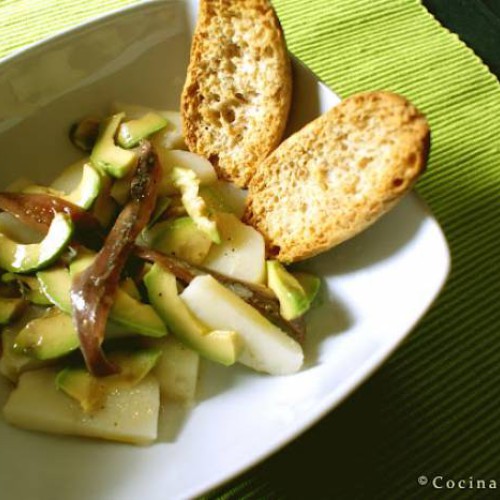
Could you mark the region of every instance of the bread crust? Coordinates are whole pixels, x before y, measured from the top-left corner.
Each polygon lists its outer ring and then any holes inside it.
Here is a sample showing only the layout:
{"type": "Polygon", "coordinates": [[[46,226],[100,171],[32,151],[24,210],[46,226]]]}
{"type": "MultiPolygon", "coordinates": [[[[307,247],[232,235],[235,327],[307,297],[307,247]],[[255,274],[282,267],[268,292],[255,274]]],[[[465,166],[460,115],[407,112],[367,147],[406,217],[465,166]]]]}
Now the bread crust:
{"type": "Polygon", "coordinates": [[[200,11],[193,39],[187,77],[181,100],[181,110],[184,136],[190,150],[209,159],[216,169],[219,177],[233,182],[242,188],[247,186],[258,164],[279,144],[285,129],[291,100],[292,84],[290,63],[283,35],[273,10],[268,0],[200,0],[200,11]]]}
{"type": "Polygon", "coordinates": [[[259,230],[265,237],[269,255],[286,263],[303,260],[329,249],[358,234],[389,210],[408,192],[425,169],[430,146],[430,132],[426,117],[404,98],[390,92],[371,92],[351,96],[289,138],[260,165],[250,184],[245,220],[259,230]]]}

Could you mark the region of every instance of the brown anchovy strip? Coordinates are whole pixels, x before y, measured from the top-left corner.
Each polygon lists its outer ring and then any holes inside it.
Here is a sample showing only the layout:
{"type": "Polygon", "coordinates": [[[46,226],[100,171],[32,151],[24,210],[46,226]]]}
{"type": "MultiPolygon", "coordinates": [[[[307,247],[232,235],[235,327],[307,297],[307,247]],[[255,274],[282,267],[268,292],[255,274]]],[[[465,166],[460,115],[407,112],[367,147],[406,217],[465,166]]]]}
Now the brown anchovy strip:
{"type": "Polygon", "coordinates": [[[53,218],[56,213],[64,213],[70,216],[77,229],[77,234],[80,242],[94,249],[103,239],[103,234],[102,229],[98,221],[93,215],[76,205],[58,197],[45,194],[17,193],[4,192],[0,194],[0,209],[11,214],[27,225],[34,229],[44,233],[48,230],[53,218]]]}
{"type": "Polygon", "coordinates": [[[146,248],[136,246],[135,253],[138,257],[151,262],[156,262],[173,274],[183,283],[187,285],[197,276],[209,274],[253,307],[288,331],[294,339],[300,343],[304,343],[305,333],[305,322],[302,316],[292,321],[287,321],[281,316],[279,302],[272,292],[268,288],[261,285],[251,284],[234,279],[205,268],[194,266],[178,258],[166,255],[160,252],[146,248]]]}
{"type": "Polygon", "coordinates": [[[117,218],[101,249],[90,266],[74,278],[71,290],[71,300],[73,311],[73,319],[79,336],[81,349],[88,369],[94,376],[106,376],[118,372],[118,368],[107,359],[101,347],[107,320],[119,282],[121,273],[129,255],[133,251],[135,240],[147,223],[155,207],[157,188],[161,172],[156,155],[147,141],[139,147],[139,159],[137,169],[131,182],[130,199],[117,218]]]}

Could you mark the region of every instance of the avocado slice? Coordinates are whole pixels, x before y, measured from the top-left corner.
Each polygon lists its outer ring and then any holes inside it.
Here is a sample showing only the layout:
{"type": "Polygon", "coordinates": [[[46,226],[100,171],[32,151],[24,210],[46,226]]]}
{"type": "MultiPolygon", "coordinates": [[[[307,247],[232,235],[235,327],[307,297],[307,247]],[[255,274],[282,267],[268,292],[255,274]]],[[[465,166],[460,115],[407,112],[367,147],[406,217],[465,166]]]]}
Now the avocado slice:
{"type": "Polygon", "coordinates": [[[202,185],[200,189],[200,194],[212,211],[231,213],[235,215],[238,219],[242,219],[246,207],[247,191],[238,187],[230,182],[226,182],[221,180],[206,185],[202,185]]]}
{"type": "Polygon", "coordinates": [[[292,320],[300,316],[306,312],[310,305],[310,301],[304,290],[299,282],[293,275],[289,273],[281,263],[275,260],[269,260],[267,264],[268,285],[275,293],[280,303],[280,312],[284,319],[288,320],[292,320]]]}
{"type": "Polygon", "coordinates": [[[304,355],[301,346],[281,329],[272,323],[253,307],[210,275],[201,275],[194,278],[181,294],[180,298],[198,320],[212,328],[231,329],[238,332],[242,345],[242,349],[238,357],[238,361],[256,370],[275,375],[284,375],[297,372],[303,364],[304,355]]]}
{"type": "Polygon", "coordinates": [[[21,290],[24,299],[35,305],[47,306],[52,304],[51,303],[41,290],[40,285],[36,277],[33,276],[11,273],[5,273],[0,280],[5,283],[17,283],[21,290]]]}
{"type": "Polygon", "coordinates": [[[139,289],[138,289],[136,284],[132,278],[128,277],[123,280],[123,281],[120,286],[120,288],[130,296],[136,300],[140,302],[142,298],[139,289]]]}
{"type": "Polygon", "coordinates": [[[77,187],[72,192],[62,197],[66,200],[86,210],[90,208],[98,196],[101,189],[101,176],[97,170],[89,163],[84,163],[82,170],[82,175],[81,180],[77,187]]]}
{"type": "Polygon", "coordinates": [[[171,220],[169,220],[158,223],[145,233],[144,238],[148,245],[154,249],[169,255],[176,256],[193,264],[198,265],[202,263],[209,251],[212,244],[212,241],[206,233],[200,230],[191,217],[182,217],[171,220]]]}
{"type": "Polygon", "coordinates": [[[73,324],[71,316],[65,314],[58,309],[53,307],[45,316],[31,320],[18,334],[15,339],[14,350],[16,353],[31,357],[38,360],[46,360],[58,358],[66,355],[75,350],[79,347],[79,341],[78,336],[73,324]]]}
{"type": "Polygon", "coordinates": [[[171,198],[167,196],[158,196],[155,207],[147,227],[150,227],[158,221],[158,220],[170,206],[172,202],[171,198]]]}
{"type": "Polygon", "coordinates": [[[106,389],[106,382],[102,379],[97,378],[92,376],[89,372],[82,368],[78,369],[74,368],[66,368],[57,374],[55,380],[56,388],[78,402],[85,413],[93,412],[102,407],[105,401],[106,389]]]}
{"type": "Polygon", "coordinates": [[[24,298],[8,298],[0,297],[0,325],[5,325],[17,318],[24,308],[26,304],[24,298]]]}
{"type": "Polygon", "coordinates": [[[21,316],[16,322],[2,327],[2,332],[0,336],[1,347],[0,366],[0,373],[13,382],[16,383],[21,373],[30,370],[38,369],[51,363],[51,361],[41,361],[18,353],[14,348],[15,340],[20,330],[22,330],[28,322],[40,316],[45,311],[41,308],[28,305],[21,316]]]}
{"type": "Polygon", "coordinates": [[[118,113],[104,120],[101,124],[98,137],[91,154],[91,160],[93,164],[107,173],[112,177],[121,178],[125,176],[132,170],[135,165],[137,160],[136,152],[123,149],[115,145],[114,138],[117,132],[121,122],[124,117],[124,113],[118,113]]]}
{"type": "Polygon", "coordinates": [[[111,353],[108,358],[121,369],[119,374],[104,378],[96,378],[83,368],[65,368],[56,377],[56,387],[79,402],[84,412],[89,413],[97,410],[105,403],[107,396],[119,386],[126,385],[133,387],[140,383],[153,369],[157,363],[162,353],[161,349],[152,348],[131,352],[124,351],[111,353]]]}
{"type": "Polygon", "coordinates": [[[120,125],[118,132],[117,141],[120,146],[127,149],[137,146],[142,139],[146,138],[164,128],[170,123],[164,118],[156,113],[149,112],[140,118],[131,120],[120,125]]]}
{"type": "Polygon", "coordinates": [[[112,112],[125,112],[127,119],[138,119],[150,112],[153,112],[160,115],[167,120],[168,124],[165,128],[155,134],[152,140],[156,148],[160,147],[171,150],[176,149],[181,149],[188,150],[184,141],[182,131],[182,120],[180,112],[176,111],[162,110],[156,110],[148,107],[115,101],[111,104],[112,112]]]}
{"type": "Polygon", "coordinates": [[[186,168],[175,167],[172,171],[172,180],[175,186],[181,191],[183,204],[187,212],[201,231],[205,232],[214,243],[220,243],[221,239],[217,228],[217,224],[212,214],[204,200],[199,194],[200,182],[194,171],[186,168]]]}
{"type": "Polygon", "coordinates": [[[70,202],[86,210],[90,208],[99,194],[101,187],[101,176],[97,170],[86,160],[82,160],[71,165],[55,180],[50,187],[35,185],[28,185],[22,189],[22,193],[40,193],[58,197],[70,202]]]}
{"type": "Polygon", "coordinates": [[[92,206],[90,211],[92,214],[98,221],[102,227],[107,228],[114,222],[118,212],[118,206],[117,204],[110,194],[112,187],[111,178],[103,175],[101,178],[101,186],[100,191],[92,206]]]}
{"type": "Polygon", "coordinates": [[[110,191],[110,196],[118,205],[122,206],[126,204],[130,196],[131,181],[134,175],[133,171],[126,176],[120,179],[114,181],[110,191]]]}
{"type": "Polygon", "coordinates": [[[21,193],[30,194],[43,194],[62,198],[64,195],[63,193],[51,187],[44,186],[36,184],[30,184],[22,188],[21,193]]]}
{"type": "Polygon", "coordinates": [[[240,346],[238,335],[234,331],[211,330],[194,317],[178,295],[176,279],[173,275],[161,268],[158,264],[154,264],[144,278],[150,301],[154,307],[176,336],[180,340],[204,357],[227,366],[235,363],[238,357],[240,346]]]}
{"type": "Polygon", "coordinates": [[[67,314],[72,314],[72,309],[70,299],[71,278],[68,269],[62,265],[58,265],[42,271],[39,271],[36,275],[39,282],[41,291],[51,303],[67,314]]]}
{"type": "Polygon", "coordinates": [[[57,259],[64,250],[69,242],[73,233],[74,226],[69,216],[62,213],[57,213],[54,217],[47,233],[43,240],[39,243],[29,244],[23,244],[17,243],[6,236],[0,233],[0,267],[11,272],[27,272],[36,270],[48,266],[57,259]]]}
{"type": "Polygon", "coordinates": [[[310,305],[313,303],[317,296],[321,286],[321,282],[320,278],[314,275],[308,273],[302,272],[294,272],[292,274],[299,283],[304,291],[308,301],[310,305]]]}
{"type": "MultiPolygon", "coordinates": [[[[164,323],[151,305],[140,302],[119,288],[115,296],[114,303],[111,309],[109,318],[113,323],[137,334],[154,337],[164,337],[168,332],[164,323]]],[[[37,277],[40,283],[43,292],[51,302],[64,312],[71,315],[72,311],[70,299],[71,279],[70,272],[65,268],[59,266],[37,273],[37,277]]],[[[77,260],[72,264],[74,272],[81,269],[89,264],[88,259],[86,264],[82,261],[77,260]]]]}

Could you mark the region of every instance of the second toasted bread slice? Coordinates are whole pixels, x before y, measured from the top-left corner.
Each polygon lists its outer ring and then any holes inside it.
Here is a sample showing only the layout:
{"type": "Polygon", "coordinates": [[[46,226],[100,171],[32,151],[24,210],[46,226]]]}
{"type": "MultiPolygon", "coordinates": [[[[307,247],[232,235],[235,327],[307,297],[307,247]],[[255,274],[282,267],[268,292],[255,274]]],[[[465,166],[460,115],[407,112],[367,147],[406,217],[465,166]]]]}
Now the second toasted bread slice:
{"type": "Polygon", "coordinates": [[[291,78],[290,65],[282,33],[269,0],[201,0],[198,20],[194,35],[187,77],[182,96],[181,109],[185,139],[190,150],[208,158],[218,171],[219,176],[243,187],[247,185],[257,166],[279,143],[285,128],[291,100],[291,78]]]}
{"type": "Polygon", "coordinates": [[[287,263],[308,258],[332,247],[359,233],[391,208],[413,185],[425,168],[429,149],[430,131],[425,117],[402,96],[386,92],[371,92],[350,97],[288,139],[260,165],[250,184],[246,220],[260,231],[266,239],[269,254],[287,263]]]}

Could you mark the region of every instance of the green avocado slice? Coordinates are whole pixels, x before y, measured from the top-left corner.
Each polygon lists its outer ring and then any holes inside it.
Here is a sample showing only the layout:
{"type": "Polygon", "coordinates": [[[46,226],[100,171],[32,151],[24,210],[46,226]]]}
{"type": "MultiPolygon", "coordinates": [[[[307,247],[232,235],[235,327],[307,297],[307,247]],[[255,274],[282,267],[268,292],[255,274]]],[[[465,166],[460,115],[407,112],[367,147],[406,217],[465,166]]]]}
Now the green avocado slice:
{"type": "Polygon", "coordinates": [[[51,187],[40,186],[36,185],[29,185],[22,189],[22,193],[36,193],[45,194],[58,197],[70,202],[86,210],[90,208],[101,191],[101,175],[89,162],[79,161],[66,169],[56,180],[51,187]],[[78,176],[81,179],[74,189],[68,190],[59,187],[72,184],[71,180],[78,176]]]}
{"type": "Polygon", "coordinates": [[[163,221],[156,224],[144,232],[144,240],[154,249],[166,254],[175,256],[195,265],[201,264],[207,255],[212,245],[212,241],[208,235],[198,227],[190,217],[182,217],[171,220],[163,221]]]}
{"type": "Polygon", "coordinates": [[[91,160],[94,165],[115,178],[121,178],[127,175],[132,169],[136,163],[137,159],[137,154],[133,151],[123,149],[115,144],[114,139],[121,122],[124,117],[124,113],[118,113],[108,118],[101,123],[99,135],[91,154],[91,160]]]}
{"type": "Polygon", "coordinates": [[[137,146],[142,139],[146,138],[164,128],[168,125],[169,121],[157,114],[152,112],[149,112],[138,119],[131,120],[120,125],[118,132],[117,141],[120,146],[127,149],[137,146]]]}
{"type": "Polygon", "coordinates": [[[0,297],[0,325],[5,325],[17,318],[24,308],[26,304],[25,300],[22,298],[8,298],[0,297]]]}
{"type": "Polygon", "coordinates": [[[310,301],[306,293],[297,279],[293,275],[288,272],[282,264],[275,260],[271,260],[266,262],[267,266],[268,286],[274,291],[280,303],[280,312],[284,319],[288,320],[292,320],[302,315],[309,309],[310,301]]]}
{"type": "Polygon", "coordinates": [[[241,346],[238,335],[232,331],[213,331],[194,317],[178,295],[176,281],[174,276],[161,268],[158,264],[154,264],[144,278],[144,282],[146,286],[151,304],[177,337],[180,340],[204,357],[227,366],[236,363],[241,346]]]}
{"type": "Polygon", "coordinates": [[[14,241],[0,233],[0,267],[11,272],[21,272],[21,273],[33,271],[46,267],[55,261],[65,249],[71,238],[74,227],[70,217],[67,214],[57,213],[54,217],[47,233],[43,240],[39,243],[31,244],[21,244],[14,241]]]}
{"type": "Polygon", "coordinates": [[[71,286],[71,280],[69,272],[63,265],[58,265],[42,271],[39,271],[36,275],[39,282],[42,293],[46,296],[48,300],[62,311],[68,314],[72,312],[71,304],[69,295],[71,286]]]}
{"type": "Polygon", "coordinates": [[[109,359],[121,369],[119,374],[103,378],[94,377],[86,370],[82,368],[67,368],[58,373],[56,377],[56,387],[74,399],[78,401],[85,412],[91,412],[98,409],[105,401],[107,395],[121,385],[126,384],[130,386],[134,386],[140,383],[151,371],[157,363],[162,353],[160,348],[151,348],[132,352],[122,351],[110,353],[109,359]]]}
{"type": "MultiPolygon", "coordinates": [[[[115,324],[125,328],[132,332],[142,335],[154,337],[162,337],[166,335],[168,331],[163,321],[155,311],[151,305],[140,302],[132,297],[125,291],[119,288],[115,296],[114,303],[110,312],[110,320],[115,324]]],[[[72,315],[72,309],[70,300],[71,278],[70,273],[66,268],[59,266],[37,273],[37,277],[40,283],[43,292],[51,302],[68,315],[72,315]]],[[[75,263],[74,266],[78,266],[87,267],[81,263],[75,263]]]]}
{"type": "Polygon", "coordinates": [[[152,227],[159,219],[170,206],[172,202],[171,198],[167,196],[158,196],[156,203],[155,208],[148,224],[148,228],[152,227]]]}
{"type": "Polygon", "coordinates": [[[304,291],[308,301],[310,305],[313,303],[317,296],[321,286],[321,282],[320,278],[314,275],[308,273],[302,272],[294,272],[292,274],[299,283],[304,291]]]}
{"type": "Polygon", "coordinates": [[[15,338],[14,349],[16,353],[28,356],[38,360],[46,360],[55,359],[66,355],[75,350],[79,347],[79,339],[70,316],[62,312],[57,308],[53,308],[44,316],[34,319],[27,323],[15,338]]]}
{"type": "Polygon", "coordinates": [[[52,304],[41,290],[39,282],[35,276],[11,273],[5,273],[1,278],[2,282],[7,283],[17,283],[22,291],[23,298],[35,305],[47,306],[52,304]]]}
{"type": "Polygon", "coordinates": [[[88,163],[84,163],[82,170],[82,177],[80,182],[74,190],[63,197],[68,201],[86,210],[90,208],[99,194],[101,189],[101,176],[97,170],[88,163]]]}
{"type": "Polygon", "coordinates": [[[15,340],[20,330],[30,321],[37,317],[41,314],[40,308],[28,306],[23,312],[22,316],[14,323],[2,327],[2,333],[0,336],[1,349],[2,353],[0,359],[0,374],[15,383],[17,383],[20,374],[26,371],[39,369],[51,363],[50,361],[42,361],[20,354],[14,350],[15,340]]]}

